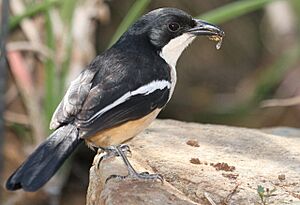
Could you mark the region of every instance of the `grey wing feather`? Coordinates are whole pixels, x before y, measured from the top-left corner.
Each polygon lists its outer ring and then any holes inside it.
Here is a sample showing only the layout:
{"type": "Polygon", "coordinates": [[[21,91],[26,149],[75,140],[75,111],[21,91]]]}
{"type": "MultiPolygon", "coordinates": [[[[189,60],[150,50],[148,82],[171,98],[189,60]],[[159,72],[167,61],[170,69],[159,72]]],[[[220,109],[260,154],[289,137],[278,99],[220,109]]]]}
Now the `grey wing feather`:
{"type": "Polygon", "coordinates": [[[86,69],[73,81],[71,83],[64,97],[58,106],[53,115],[50,124],[50,129],[56,129],[61,126],[61,125],[69,122],[73,120],[74,115],[76,115],[81,110],[82,106],[90,91],[92,85],[92,81],[97,71],[97,69],[86,69]]]}

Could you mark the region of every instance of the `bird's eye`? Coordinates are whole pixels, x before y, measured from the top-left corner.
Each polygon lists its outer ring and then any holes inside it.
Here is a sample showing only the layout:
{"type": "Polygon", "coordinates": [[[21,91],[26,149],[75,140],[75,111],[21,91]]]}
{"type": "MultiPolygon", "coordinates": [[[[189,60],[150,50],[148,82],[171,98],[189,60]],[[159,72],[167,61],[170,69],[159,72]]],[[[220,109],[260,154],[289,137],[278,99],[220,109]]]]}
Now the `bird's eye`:
{"type": "Polygon", "coordinates": [[[179,30],[180,29],[180,25],[178,23],[174,22],[173,22],[169,24],[168,27],[171,32],[175,32],[179,30]]]}

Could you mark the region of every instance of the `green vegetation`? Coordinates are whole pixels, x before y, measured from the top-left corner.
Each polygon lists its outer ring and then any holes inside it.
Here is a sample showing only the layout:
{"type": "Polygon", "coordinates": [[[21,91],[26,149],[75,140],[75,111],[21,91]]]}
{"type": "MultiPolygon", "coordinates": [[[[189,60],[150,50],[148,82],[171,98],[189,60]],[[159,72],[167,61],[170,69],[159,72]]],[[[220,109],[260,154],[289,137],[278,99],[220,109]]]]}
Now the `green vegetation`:
{"type": "Polygon", "coordinates": [[[47,12],[50,9],[55,6],[59,5],[62,1],[58,0],[49,0],[47,1],[43,1],[42,3],[31,6],[33,7],[28,7],[28,8],[23,14],[11,17],[9,25],[11,30],[16,28],[24,18],[32,17],[38,14],[42,14],[47,12]]]}
{"type": "Polygon", "coordinates": [[[276,1],[277,0],[244,0],[242,1],[237,1],[218,8],[206,13],[199,16],[197,18],[203,19],[213,23],[221,23],[226,22],[233,19],[246,14],[253,11],[260,9],[268,3],[276,1]]]}
{"type": "Polygon", "coordinates": [[[257,190],[257,192],[261,200],[261,204],[263,205],[267,205],[268,204],[268,200],[273,194],[276,190],[276,188],[274,188],[271,190],[270,190],[267,188],[262,187],[264,186],[258,185],[257,190]]]}

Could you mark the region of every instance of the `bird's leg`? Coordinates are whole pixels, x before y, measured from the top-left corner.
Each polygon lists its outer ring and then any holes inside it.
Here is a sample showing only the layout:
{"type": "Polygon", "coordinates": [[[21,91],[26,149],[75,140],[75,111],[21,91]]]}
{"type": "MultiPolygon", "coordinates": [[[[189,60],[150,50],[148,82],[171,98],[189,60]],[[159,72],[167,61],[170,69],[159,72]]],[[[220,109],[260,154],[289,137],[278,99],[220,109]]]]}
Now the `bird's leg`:
{"type": "Polygon", "coordinates": [[[117,150],[117,146],[122,152],[123,153],[130,154],[131,156],[131,151],[129,146],[125,144],[123,144],[116,146],[102,147],[98,147],[97,155],[102,154],[102,156],[97,160],[96,165],[99,170],[99,168],[100,164],[103,159],[107,159],[113,157],[120,156],[117,150]],[[103,154],[101,153],[105,153],[103,154]]]}
{"type": "Polygon", "coordinates": [[[158,174],[150,174],[147,172],[138,173],[132,166],[129,161],[127,157],[124,153],[121,146],[117,146],[115,147],[118,154],[122,159],[126,166],[128,171],[128,175],[127,176],[113,175],[109,176],[106,180],[106,182],[111,179],[113,178],[117,178],[122,179],[129,178],[145,180],[157,180],[157,179],[163,182],[163,178],[162,175],[158,174]]]}

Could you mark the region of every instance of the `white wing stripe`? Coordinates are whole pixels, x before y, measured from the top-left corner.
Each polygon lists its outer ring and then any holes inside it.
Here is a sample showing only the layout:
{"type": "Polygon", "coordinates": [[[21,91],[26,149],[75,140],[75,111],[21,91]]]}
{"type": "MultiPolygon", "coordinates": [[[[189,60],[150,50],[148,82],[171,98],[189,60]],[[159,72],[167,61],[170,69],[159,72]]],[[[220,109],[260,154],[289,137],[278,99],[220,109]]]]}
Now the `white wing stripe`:
{"type": "Polygon", "coordinates": [[[128,100],[130,97],[141,94],[146,95],[148,95],[152,93],[157,90],[162,90],[166,88],[166,86],[169,90],[171,86],[171,84],[169,81],[165,80],[162,80],[158,81],[153,81],[133,91],[130,91],[126,93],[111,104],[106,106],[91,117],[87,122],[89,122],[100,116],[106,112],[119,105],[128,100]]]}

